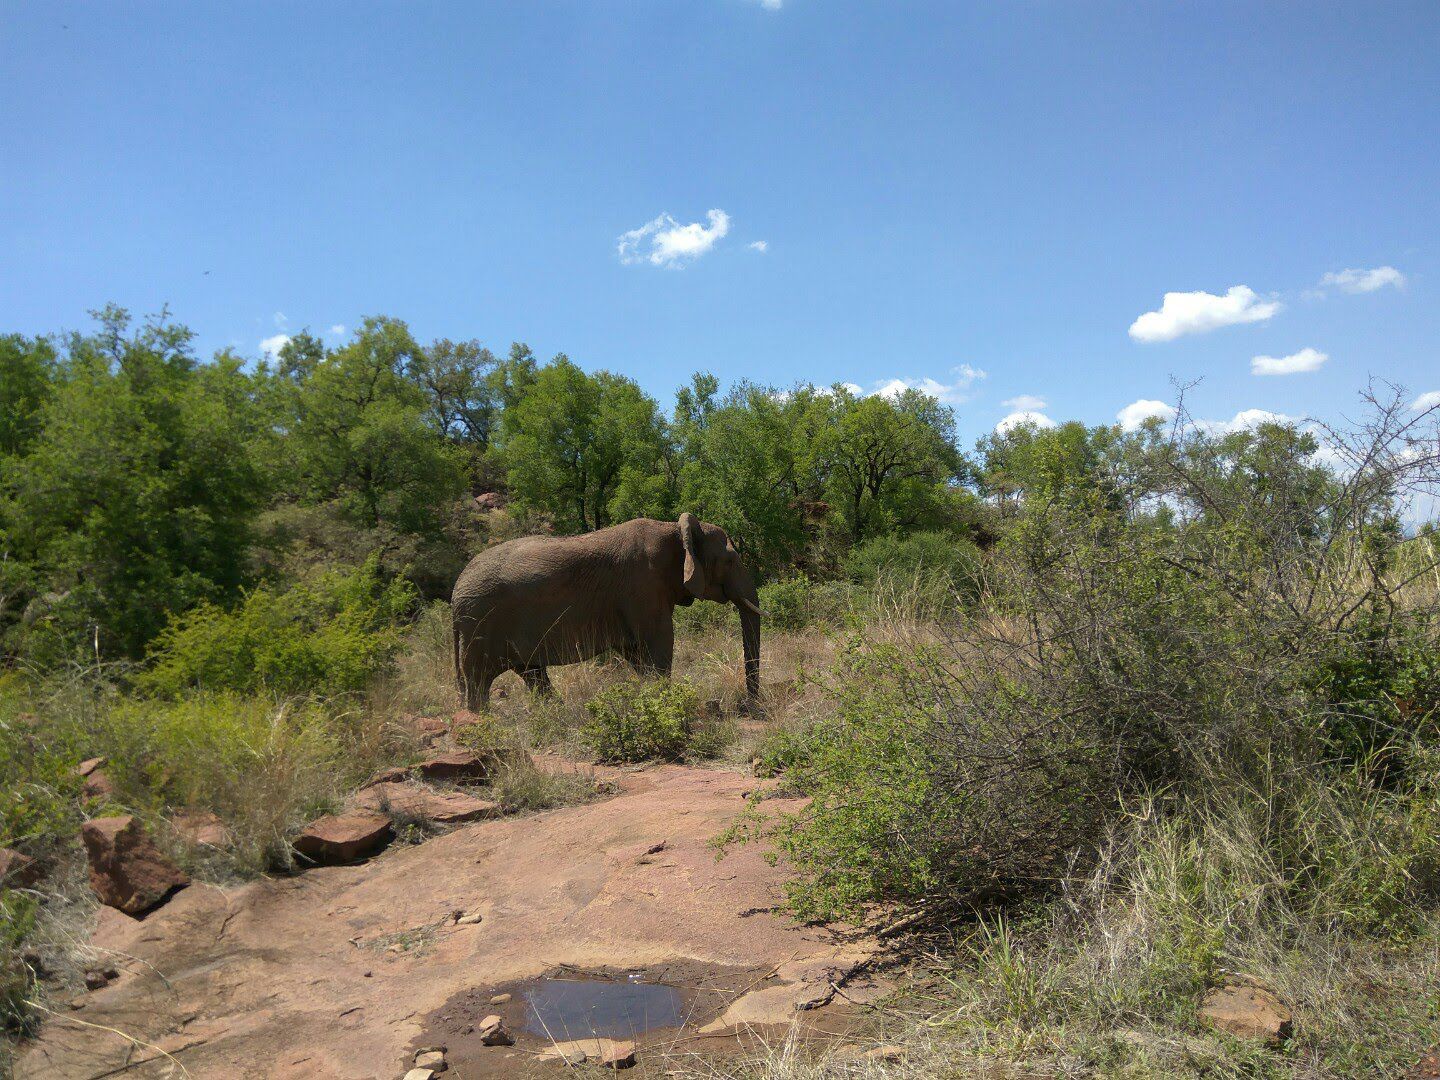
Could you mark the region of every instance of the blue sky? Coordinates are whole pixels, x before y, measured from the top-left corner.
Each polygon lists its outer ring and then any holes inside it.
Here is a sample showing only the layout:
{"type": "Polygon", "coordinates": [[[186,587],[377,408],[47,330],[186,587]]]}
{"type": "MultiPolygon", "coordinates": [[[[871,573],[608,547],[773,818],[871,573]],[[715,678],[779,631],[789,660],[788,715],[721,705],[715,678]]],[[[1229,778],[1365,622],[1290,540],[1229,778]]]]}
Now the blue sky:
{"type": "Polygon", "coordinates": [[[631,375],[668,406],[674,388],[699,368],[730,380],[851,382],[868,391],[898,380],[944,388],[967,442],[1018,409],[1105,423],[1133,401],[1174,402],[1171,380],[1200,381],[1187,400],[1195,415],[1224,421],[1246,410],[1339,417],[1371,375],[1406,384],[1414,396],[1440,387],[1440,5],[1419,3],[940,3],[827,0],[540,0],[471,4],[4,3],[0,4],[0,330],[34,333],[87,325],[84,311],[112,300],[144,313],[168,304],[207,352],[227,344],[257,356],[262,340],[303,327],[325,332],[377,313],[404,317],[421,337],[477,337],[500,352],[513,340],[631,375]]]}

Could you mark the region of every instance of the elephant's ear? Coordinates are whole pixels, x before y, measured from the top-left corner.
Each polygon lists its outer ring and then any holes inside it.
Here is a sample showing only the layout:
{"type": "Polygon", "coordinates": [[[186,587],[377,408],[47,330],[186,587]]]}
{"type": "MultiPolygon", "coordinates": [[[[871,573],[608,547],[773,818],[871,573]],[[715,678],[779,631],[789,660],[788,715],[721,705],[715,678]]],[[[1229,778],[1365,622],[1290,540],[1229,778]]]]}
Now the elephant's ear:
{"type": "Polygon", "coordinates": [[[703,536],[698,519],[693,514],[686,512],[679,517],[679,529],[684,550],[683,580],[686,590],[695,597],[703,597],[706,587],[705,575],[700,552],[703,545],[703,536]]]}

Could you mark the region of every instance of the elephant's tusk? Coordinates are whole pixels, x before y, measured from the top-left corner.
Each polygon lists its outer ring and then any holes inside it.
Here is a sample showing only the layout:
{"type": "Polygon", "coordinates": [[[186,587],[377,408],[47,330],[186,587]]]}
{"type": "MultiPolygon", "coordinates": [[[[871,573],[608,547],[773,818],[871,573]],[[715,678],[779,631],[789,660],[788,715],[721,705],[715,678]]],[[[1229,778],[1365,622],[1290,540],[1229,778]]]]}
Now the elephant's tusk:
{"type": "Polygon", "coordinates": [[[737,602],[737,604],[747,609],[756,615],[765,618],[769,618],[768,614],[761,610],[756,605],[741,597],[737,602]]]}

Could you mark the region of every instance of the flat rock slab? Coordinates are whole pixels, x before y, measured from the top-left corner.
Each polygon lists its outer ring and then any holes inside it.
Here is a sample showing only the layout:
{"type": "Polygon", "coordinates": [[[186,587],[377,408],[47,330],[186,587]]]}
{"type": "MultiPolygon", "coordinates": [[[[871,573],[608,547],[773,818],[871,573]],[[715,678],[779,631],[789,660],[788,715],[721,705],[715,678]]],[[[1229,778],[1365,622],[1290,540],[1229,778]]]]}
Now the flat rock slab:
{"type": "Polygon", "coordinates": [[[538,1055],[541,1059],[564,1065],[575,1066],[589,1064],[617,1070],[628,1069],[636,1064],[636,1049],[633,1041],[605,1038],[588,1038],[557,1042],[538,1055]]]}
{"type": "Polygon", "coordinates": [[[356,795],[354,802],[357,807],[372,811],[421,819],[441,824],[455,824],[498,815],[501,809],[499,803],[474,797],[461,792],[439,792],[417,785],[399,782],[383,782],[365,787],[356,795]]]}
{"type": "Polygon", "coordinates": [[[422,745],[429,746],[443,739],[448,732],[448,725],[444,720],[437,718],[406,715],[403,720],[415,733],[422,745]]]}
{"type": "Polygon", "coordinates": [[[34,884],[41,877],[40,868],[32,858],[22,853],[9,848],[0,848],[0,885],[11,888],[21,888],[34,884]]]}
{"type": "MultiPolygon", "coordinates": [[[[312,869],[294,877],[261,880],[231,889],[194,884],[142,922],[103,908],[91,943],[135,957],[132,974],[85,998],[84,1027],[54,1017],[22,1051],[15,1070],[19,1079],[95,1076],[125,1067],[124,1076],[149,1080],[178,1072],[151,1046],[165,1049],[195,1077],[332,1080],[403,1076],[426,1037],[428,1019],[457,995],[540,976],[560,965],[627,970],[689,958],[704,963],[806,974],[828,970],[844,944],[823,928],[798,926],[774,911],[784,874],[755,846],[739,847],[718,862],[709,843],[744,805],[740,795],[756,782],[738,773],[665,765],[626,775],[616,798],[541,813],[474,822],[417,845],[394,846],[369,863],[312,869]],[[648,863],[613,856],[663,842],[663,859],[648,863]],[[483,913],[482,929],[453,923],[455,911],[483,913]]],[[[555,1076],[557,1064],[540,1064],[516,1047],[484,1047],[496,1071],[474,1070],[475,1076],[555,1076]]],[[[780,810],[798,805],[777,798],[766,805],[780,810]]]]}
{"type": "Polygon", "coordinates": [[[338,815],[328,815],[313,822],[302,831],[293,843],[295,851],[311,863],[328,865],[348,863],[372,854],[387,844],[394,834],[390,819],[385,815],[367,809],[338,815]]]}
{"type": "Polygon", "coordinates": [[[471,781],[476,782],[486,779],[490,771],[490,764],[483,755],[467,751],[452,751],[429,758],[416,765],[413,771],[426,780],[457,782],[471,781]]]}
{"type": "Polygon", "coordinates": [[[159,904],[173,891],[190,883],[188,876],[161,853],[137,820],[128,815],[88,820],[82,826],[82,838],[88,858],[90,886],[102,903],[131,915],[140,915],[159,904]]]}
{"type": "Polygon", "coordinates": [[[187,841],[198,846],[216,848],[228,848],[231,844],[232,838],[229,830],[217,815],[206,811],[184,811],[174,816],[170,822],[172,829],[187,841]]]}
{"type": "Polygon", "coordinates": [[[1293,1030],[1293,1018],[1291,1012],[1272,990],[1255,980],[1242,976],[1228,976],[1222,984],[1208,991],[1202,1001],[1199,1011],[1200,1019],[1209,1026],[1237,1037],[1269,1043],[1277,1043],[1289,1038],[1293,1030]]]}

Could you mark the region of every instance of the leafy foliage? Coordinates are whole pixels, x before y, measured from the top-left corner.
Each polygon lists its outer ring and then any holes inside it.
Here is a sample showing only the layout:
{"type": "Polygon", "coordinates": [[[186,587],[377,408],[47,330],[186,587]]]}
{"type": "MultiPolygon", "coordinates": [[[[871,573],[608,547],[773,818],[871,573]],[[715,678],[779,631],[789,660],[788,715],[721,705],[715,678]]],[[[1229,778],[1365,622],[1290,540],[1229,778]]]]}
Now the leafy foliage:
{"type": "Polygon", "coordinates": [[[602,528],[626,517],[652,513],[669,515],[663,479],[655,474],[662,449],[657,406],[631,380],[605,372],[589,375],[562,354],[536,372],[520,400],[503,414],[501,455],[506,464],[511,490],[520,504],[547,510],[564,532],[602,528]]]}
{"type": "Polygon", "coordinates": [[[923,600],[926,614],[935,615],[955,607],[957,600],[973,599],[980,589],[981,555],[973,541],[952,535],[922,531],[907,535],[891,534],[882,535],[854,548],[845,559],[844,569],[853,580],[888,593],[906,594],[923,600]]]}
{"type": "Polygon", "coordinates": [[[431,535],[439,529],[441,509],[460,494],[464,481],[465,458],[445,436],[468,419],[484,432],[483,405],[475,404],[474,373],[457,363],[454,346],[448,343],[426,352],[399,320],[368,318],[351,342],[313,362],[294,357],[303,347],[292,340],[281,353],[283,370],[304,374],[300,382],[282,378],[274,385],[274,406],[284,436],[274,444],[272,465],[278,486],[309,502],[335,501],[351,519],[372,529],[386,524],[402,531],[431,535]]]}
{"type": "Polygon", "coordinates": [[[600,762],[619,763],[652,760],[678,760],[689,752],[704,753],[709,747],[701,717],[698,693],[688,682],[656,679],[619,683],[597,694],[585,705],[591,717],[580,730],[581,738],[600,762]]]}
{"type": "Polygon", "coordinates": [[[136,679],[141,688],[169,697],[193,690],[335,695],[358,692],[385,666],[401,642],[400,620],[415,598],[412,589],[402,580],[382,581],[374,557],[356,571],[332,570],[279,591],[265,586],[252,591],[230,612],[205,603],[174,619],[157,638],[149,655],[150,667],[136,679]]]}
{"type": "Polygon", "coordinates": [[[230,357],[201,366],[190,355],[188,330],[154,321],[132,331],[128,313],[112,307],[99,314],[103,332],[93,337],[73,336],[65,358],[52,363],[43,399],[31,412],[23,455],[5,460],[0,471],[0,537],[9,558],[28,566],[0,617],[9,619],[10,644],[42,659],[74,654],[83,644],[93,651],[134,657],[169,615],[204,601],[220,602],[235,596],[241,584],[252,516],[262,494],[261,479],[246,449],[255,418],[247,406],[250,379],[230,357]]]}

